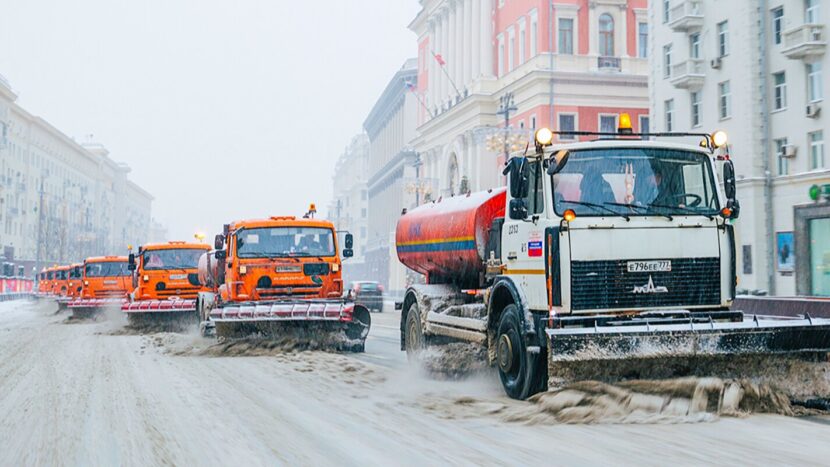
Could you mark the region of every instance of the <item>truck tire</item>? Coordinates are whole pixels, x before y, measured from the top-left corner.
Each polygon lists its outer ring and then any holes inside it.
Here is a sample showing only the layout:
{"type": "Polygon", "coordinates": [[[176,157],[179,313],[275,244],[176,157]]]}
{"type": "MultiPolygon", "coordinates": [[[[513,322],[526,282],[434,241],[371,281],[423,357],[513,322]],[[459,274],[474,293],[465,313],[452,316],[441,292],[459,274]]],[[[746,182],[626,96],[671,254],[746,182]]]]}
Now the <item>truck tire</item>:
{"type": "Polygon", "coordinates": [[[419,307],[417,302],[413,302],[409,308],[405,325],[405,347],[407,358],[410,362],[416,362],[420,360],[420,354],[426,347],[423,333],[419,307]]]}
{"type": "Polygon", "coordinates": [[[535,363],[527,351],[527,345],[519,309],[515,304],[511,304],[504,308],[499,321],[496,344],[496,358],[500,380],[507,395],[512,398],[521,400],[525,399],[535,392],[534,387],[538,385],[537,369],[535,363]]]}

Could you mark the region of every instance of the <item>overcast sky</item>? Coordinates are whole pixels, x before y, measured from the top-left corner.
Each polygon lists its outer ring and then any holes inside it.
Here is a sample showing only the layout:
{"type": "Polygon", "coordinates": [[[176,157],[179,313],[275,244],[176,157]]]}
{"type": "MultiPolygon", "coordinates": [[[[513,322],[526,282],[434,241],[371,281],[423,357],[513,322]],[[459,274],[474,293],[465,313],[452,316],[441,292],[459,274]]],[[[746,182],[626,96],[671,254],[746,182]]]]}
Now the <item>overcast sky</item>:
{"type": "Polygon", "coordinates": [[[334,163],[353,135],[361,130],[364,119],[390,78],[408,57],[416,56],[416,36],[406,28],[420,8],[417,0],[0,0],[0,73],[8,79],[22,106],[81,142],[90,134],[109,149],[112,158],[131,165],[130,177],[154,196],[153,216],[169,227],[172,238],[190,239],[196,230],[218,233],[223,223],[236,219],[303,213],[309,202],[316,202],[322,215],[330,198],[334,163]]]}

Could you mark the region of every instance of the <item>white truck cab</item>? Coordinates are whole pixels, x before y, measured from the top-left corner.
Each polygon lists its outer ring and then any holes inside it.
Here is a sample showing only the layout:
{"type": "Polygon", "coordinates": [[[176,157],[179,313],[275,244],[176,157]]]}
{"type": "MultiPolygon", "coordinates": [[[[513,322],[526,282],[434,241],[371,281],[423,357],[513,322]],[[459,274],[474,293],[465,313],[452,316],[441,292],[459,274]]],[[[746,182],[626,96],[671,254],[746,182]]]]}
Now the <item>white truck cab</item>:
{"type": "Polygon", "coordinates": [[[558,145],[539,144],[534,155],[515,155],[508,163],[508,193],[501,245],[503,274],[512,278],[524,290],[529,310],[547,311],[552,315],[587,314],[664,310],[727,309],[735,294],[735,242],[730,220],[736,213],[734,200],[728,199],[717,178],[717,164],[732,164],[713,145],[696,146],[638,139],[599,140],[558,145]]]}

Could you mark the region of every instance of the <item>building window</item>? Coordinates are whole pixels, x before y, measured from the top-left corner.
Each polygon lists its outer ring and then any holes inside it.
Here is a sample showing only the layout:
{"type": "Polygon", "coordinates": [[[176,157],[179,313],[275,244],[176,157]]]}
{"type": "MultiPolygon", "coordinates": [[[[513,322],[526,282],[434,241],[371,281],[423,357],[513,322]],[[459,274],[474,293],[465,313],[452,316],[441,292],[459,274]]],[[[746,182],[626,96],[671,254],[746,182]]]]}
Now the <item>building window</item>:
{"type": "Polygon", "coordinates": [[[808,100],[811,102],[816,102],[823,99],[822,78],[821,62],[816,62],[812,63],[808,63],[806,66],[808,93],[808,100]]]}
{"type": "Polygon", "coordinates": [[[525,124],[524,121],[520,121],[519,124],[519,128],[523,130],[525,128],[525,124]]]}
{"type": "Polygon", "coordinates": [[[774,110],[780,110],[786,108],[786,81],[785,72],[773,73],[774,91],[774,110]]]}
{"type": "Polygon", "coordinates": [[[719,113],[720,119],[725,119],[731,117],[731,98],[730,81],[725,81],[718,84],[719,96],[719,113]]]}
{"type": "Polygon", "coordinates": [[[729,21],[724,21],[717,24],[718,46],[718,56],[721,57],[728,55],[729,51],[728,23],[729,21]]]}
{"type": "MultiPolygon", "coordinates": [[[[650,131],[650,117],[647,115],[639,115],[640,132],[643,134],[648,134],[650,131]]],[[[643,136],[643,139],[649,139],[649,136],[643,136]]]]}
{"type": "MultiPolygon", "coordinates": [[[[576,114],[564,114],[560,113],[558,117],[559,119],[559,131],[567,132],[572,131],[576,131],[576,114]]],[[[577,136],[573,135],[559,135],[559,140],[575,140],[577,136]]]]}
{"type": "Polygon", "coordinates": [[[820,9],[819,11],[820,0],[805,0],[805,24],[820,24],[820,9]]]}
{"type": "Polygon", "coordinates": [[[525,60],[527,38],[525,18],[522,18],[519,23],[519,45],[518,49],[519,53],[519,57],[518,61],[519,65],[523,64],[525,60]]]}
{"type": "Polygon", "coordinates": [[[558,22],[559,24],[559,36],[558,52],[561,54],[567,54],[569,55],[574,53],[573,45],[574,29],[573,31],[574,21],[570,18],[560,18],[558,22]]]}
{"type": "Polygon", "coordinates": [[[529,15],[530,19],[530,56],[532,57],[536,56],[537,52],[538,36],[538,15],[536,9],[530,11],[529,15]]]}
{"type": "Polygon", "coordinates": [[[508,65],[508,72],[513,70],[516,64],[515,49],[515,29],[511,26],[508,30],[508,53],[507,57],[508,65]]]}
{"type": "Polygon", "coordinates": [[[612,133],[616,134],[617,130],[617,115],[600,115],[599,120],[599,131],[602,133],[612,133]]]}
{"type": "Polygon", "coordinates": [[[611,15],[607,13],[600,15],[599,24],[599,42],[600,56],[614,56],[614,21],[611,15]]]}
{"type": "Polygon", "coordinates": [[[696,59],[700,59],[700,44],[701,46],[700,37],[700,33],[694,33],[689,36],[690,50],[690,58],[696,59]]]}
{"type": "Polygon", "coordinates": [[[665,131],[669,132],[673,131],[674,109],[674,101],[675,100],[671,99],[664,102],[665,112],[665,131]]]}
{"type": "Polygon", "coordinates": [[[503,34],[499,34],[497,37],[498,46],[497,69],[499,76],[504,75],[504,59],[505,49],[504,38],[503,34]]]}
{"type": "Polygon", "coordinates": [[[530,128],[534,130],[536,129],[537,125],[537,119],[536,115],[532,115],[530,118],[530,128]]]}
{"type": "Polygon", "coordinates": [[[361,227],[360,230],[360,237],[363,239],[365,239],[366,235],[366,227],[361,227]]]}
{"type": "Polygon", "coordinates": [[[701,115],[700,111],[701,103],[701,95],[700,91],[690,92],[691,125],[693,127],[697,127],[701,125],[701,115]]]}
{"type": "Polygon", "coordinates": [[[825,167],[824,150],[823,131],[816,131],[808,134],[808,138],[810,153],[810,169],[819,169],[825,167]]]}
{"type": "Polygon", "coordinates": [[[662,22],[664,23],[668,23],[670,19],[670,0],[663,0],[662,5],[663,3],[663,9],[662,22]]]}
{"type": "Polygon", "coordinates": [[[663,74],[664,78],[669,78],[671,75],[672,53],[672,45],[668,44],[663,47],[663,69],[664,67],[663,74]]]}
{"type": "Polygon", "coordinates": [[[648,23],[644,22],[640,22],[638,25],[638,57],[643,58],[648,58],[648,23]]]}
{"type": "Polygon", "coordinates": [[[789,172],[788,167],[788,160],[785,154],[786,148],[788,142],[787,138],[774,139],[775,148],[778,164],[778,175],[788,175],[789,172]]]}
{"type": "Polygon", "coordinates": [[[367,216],[367,210],[366,208],[362,208],[361,211],[361,218],[366,218],[367,216]]]}
{"type": "Polygon", "coordinates": [[[782,6],[777,8],[773,9],[771,14],[772,18],[772,27],[774,44],[781,44],[782,39],[783,21],[783,17],[784,11],[782,6]]]}

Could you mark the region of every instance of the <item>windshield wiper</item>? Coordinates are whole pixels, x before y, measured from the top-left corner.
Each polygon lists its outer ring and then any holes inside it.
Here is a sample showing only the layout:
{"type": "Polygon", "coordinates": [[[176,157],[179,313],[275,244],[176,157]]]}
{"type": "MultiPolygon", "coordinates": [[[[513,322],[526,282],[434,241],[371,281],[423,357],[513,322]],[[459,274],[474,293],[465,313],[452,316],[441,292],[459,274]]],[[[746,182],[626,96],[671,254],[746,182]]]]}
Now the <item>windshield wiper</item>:
{"type": "Polygon", "coordinates": [[[631,208],[637,208],[645,210],[647,214],[662,216],[667,218],[668,220],[673,221],[673,217],[669,214],[663,213],[653,213],[649,211],[649,207],[655,205],[645,206],[633,204],[629,204],[612,202],[608,202],[604,204],[607,204],[631,208]]]}
{"type": "MultiPolygon", "coordinates": [[[[561,200],[560,202],[581,205],[601,209],[614,215],[623,217],[626,221],[630,221],[630,217],[623,213],[618,212],[605,206],[598,204],[588,202],[576,201],[565,200],[561,200]]],[[[604,203],[607,204],[612,204],[610,203],[604,203]]]]}
{"type": "Polygon", "coordinates": [[[701,211],[687,207],[683,206],[673,206],[658,204],[649,204],[648,207],[655,207],[669,209],[677,209],[689,213],[698,215],[702,215],[706,217],[711,221],[714,217],[713,213],[709,212],[701,211]]]}

